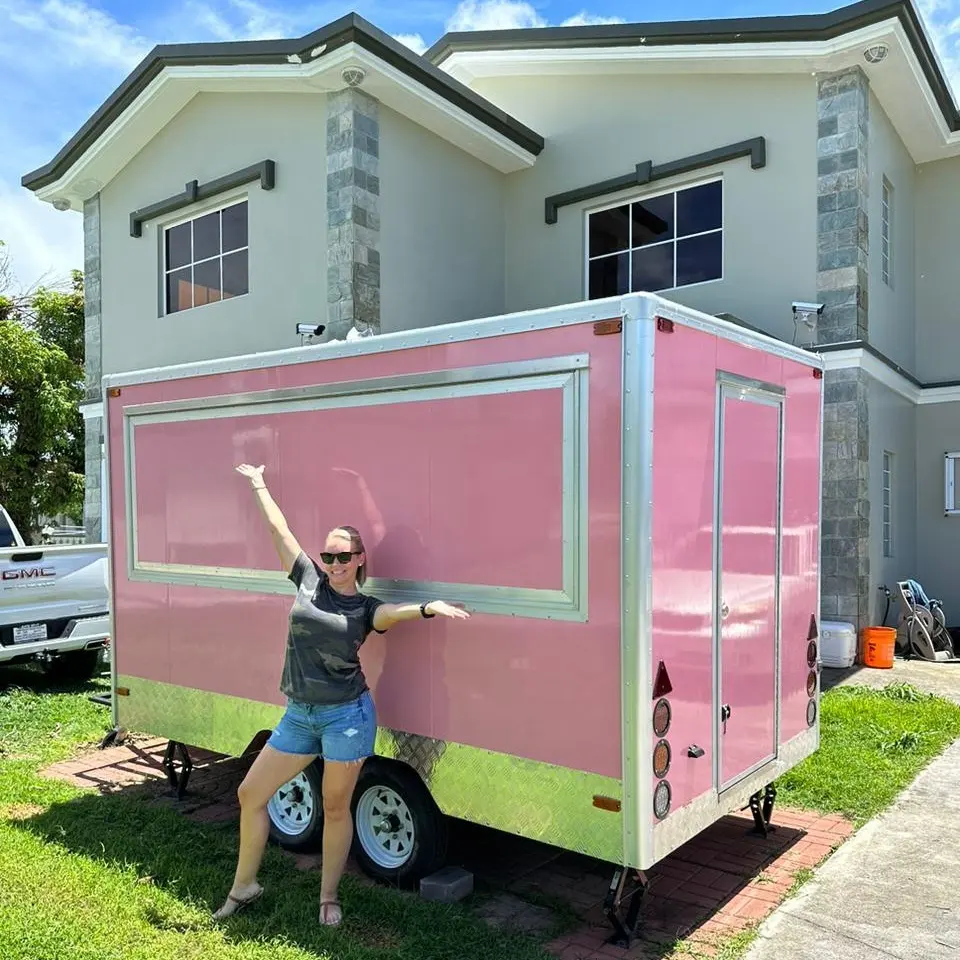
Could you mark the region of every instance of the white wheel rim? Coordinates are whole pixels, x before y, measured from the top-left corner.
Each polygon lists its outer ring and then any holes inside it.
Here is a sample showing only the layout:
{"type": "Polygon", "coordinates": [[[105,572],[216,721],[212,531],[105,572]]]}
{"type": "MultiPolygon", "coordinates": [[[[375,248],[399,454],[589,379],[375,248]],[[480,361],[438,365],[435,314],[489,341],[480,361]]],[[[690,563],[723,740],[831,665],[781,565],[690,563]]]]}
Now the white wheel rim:
{"type": "Polygon", "coordinates": [[[403,866],[411,857],[415,840],[415,828],[412,814],[404,799],[395,791],[385,785],[367,788],[358,801],[355,818],[357,835],[363,849],[373,862],[383,869],[395,869],[403,866]]]}
{"type": "Polygon", "coordinates": [[[289,837],[299,837],[312,826],[316,804],[316,800],[312,786],[305,773],[301,773],[276,791],[268,803],[268,811],[271,821],[279,832],[289,837]]]}

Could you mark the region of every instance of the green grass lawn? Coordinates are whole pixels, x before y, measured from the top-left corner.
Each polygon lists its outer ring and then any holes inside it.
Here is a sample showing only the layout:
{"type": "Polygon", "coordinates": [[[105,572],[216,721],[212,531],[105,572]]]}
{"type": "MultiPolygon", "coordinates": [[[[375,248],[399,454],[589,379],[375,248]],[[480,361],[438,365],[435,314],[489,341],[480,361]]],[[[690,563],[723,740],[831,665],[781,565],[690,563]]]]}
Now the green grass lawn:
{"type": "MultiPolygon", "coordinates": [[[[346,877],[342,889],[346,920],[338,931],[317,925],[318,876],[296,871],[278,849],[268,849],[262,877],[268,892],[258,906],[218,928],[208,917],[224,896],[235,865],[236,825],[195,824],[166,806],[130,791],[105,797],[39,776],[37,771],[101,739],[108,721],[108,711],[87,701],[88,694],[106,689],[105,682],[67,691],[47,687],[39,675],[25,670],[0,671],[0,956],[5,960],[250,960],[508,960],[544,960],[542,946],[528,937],[494,931],[473,916],[468,903],[448,907],[346,877]]],[[[899,685],[881,692],[845,687],[823,697],[821,750],[780,781],[780,803],[846,814],[860,824],[886,806],[931,758],[960,734],[960,708],[899,685]]],[[[723,960],[739,955],[754,935],[748,931],[723,946],[723,960]]],[[[678,956],[695,954],[690,945],[677,944],[678,956]]]]}
{"type": "Polygon", "coordinates": [[[85,699],[97,686],[59,693],[27,670],[0,672],[0,681],[28,682],[33,689],[0,688],[0,956],[5,960],[259,960],[456,960],[467,958],[498,960],[542,960],[548,955],[531,938],[492,930],[463,905],[441,906],[383,887],[370,887],[348,876],[342,883],[345,923],[335,931],[317,923],[319,880],[317,874],[298,872],[276,848],[268,849],[261,878],[268,891],[258,906],[218,927],[208,917],[227,892],[236,862],[236,825],[196,825],[171,809],[131,795],[101,796],[38,776],[38,770],[75,752],[79,745],[97,742],[105,731],[109,712],[85,699]]]}
{"type": "Polygon", "coordinates": [[[778,803],[844,815],[860,826],[888,806],[925,765],[960,735],[960,706],[921,692],[906,684],[893,684],[880,691],[859,687],[839,687],[826,694],[822,701],[820,750],[778,781],[778,803]]]}

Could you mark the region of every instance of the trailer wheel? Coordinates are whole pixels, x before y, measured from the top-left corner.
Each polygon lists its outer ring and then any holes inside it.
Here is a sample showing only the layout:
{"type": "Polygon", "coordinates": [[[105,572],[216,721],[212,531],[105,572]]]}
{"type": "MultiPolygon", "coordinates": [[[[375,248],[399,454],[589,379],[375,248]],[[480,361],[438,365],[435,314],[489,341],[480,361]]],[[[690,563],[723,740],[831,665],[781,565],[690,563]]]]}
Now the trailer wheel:
{"type": "Polygon", "coordinates": [[[43,665],[44,673],[55,682],[69,683],[89,680],[99,673],[101,649],[87,650],[73,651],[57,655],[43,665]]]}
{"type": "Polygon", "coordinates": [[[361,869],[372,878],[402,886],[413,886],[440,866],[446,854],[447,838],[447,823],[423,782],[415,772],[401,764],[370,759],[360,775],[352,803],[355,830],[353,853],[361,869]]]}
{"type": "Polygon", "coordinates": [[[270,838],[285,850],[308,851],[319,848],[322,838],[323,803],[322,798],[322,763],[316,760],[300,773],[277,790],[268,802],[267,808],[270,825],[270,838]]]}

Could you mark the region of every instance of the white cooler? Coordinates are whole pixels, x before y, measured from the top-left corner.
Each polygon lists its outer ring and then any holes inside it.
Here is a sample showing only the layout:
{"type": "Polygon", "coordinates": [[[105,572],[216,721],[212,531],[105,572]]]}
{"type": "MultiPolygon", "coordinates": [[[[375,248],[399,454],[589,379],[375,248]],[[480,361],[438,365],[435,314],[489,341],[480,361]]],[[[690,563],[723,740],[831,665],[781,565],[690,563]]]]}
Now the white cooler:
{"type": "Polygon", "coordinates": [[[820,625],[820,649],[822,665],[826,667],[839,668],[851,667],[856,662],[857,654],[857,635],[856,628],[851,624],[843,622],[822,621],[820,625]]]}

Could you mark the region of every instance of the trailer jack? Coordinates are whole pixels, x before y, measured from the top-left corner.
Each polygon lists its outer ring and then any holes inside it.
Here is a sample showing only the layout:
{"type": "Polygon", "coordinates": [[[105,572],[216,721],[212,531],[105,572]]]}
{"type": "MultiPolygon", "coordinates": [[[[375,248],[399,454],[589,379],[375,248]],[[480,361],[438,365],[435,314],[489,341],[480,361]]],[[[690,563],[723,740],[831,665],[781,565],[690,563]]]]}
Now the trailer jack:
{"type": "Polygon", "coordinates": [[[768,784],[762,794],[758,792],[751,796],[749,806],[753,816],[755,824],[754,832],[766,838],[769,833],[776,830],[776,826],[771,824],[771,819],[777,793],[774,784],[768,784]]]}
{"type": "Polygon", "coordinates": [[[643,872],[619,866],[614,872],[603,906],[605,915],[613,927],[615,932],[606,942],[627,950],[636,936],[640,925],[639,915],[644,895],[649,885],[649,881],[643,872]],[[625,888],[629,880],[633,880],[633,888],[627,893],[625,888]],[[626,916],[622,916],[626,904],[626,916]]]}
{"type": "Polygon", "coordinates": [[[185,796],[187,785],[192,769],[192,762],[187,747],[182,743],[170,740],[167,745],[162,765],[166,773],[172,791],[176,792],[178,800],[183,800],[185,796]],[[175,753],[179,756],[181,765],[179,773],[175,770],[175,753]]]}

